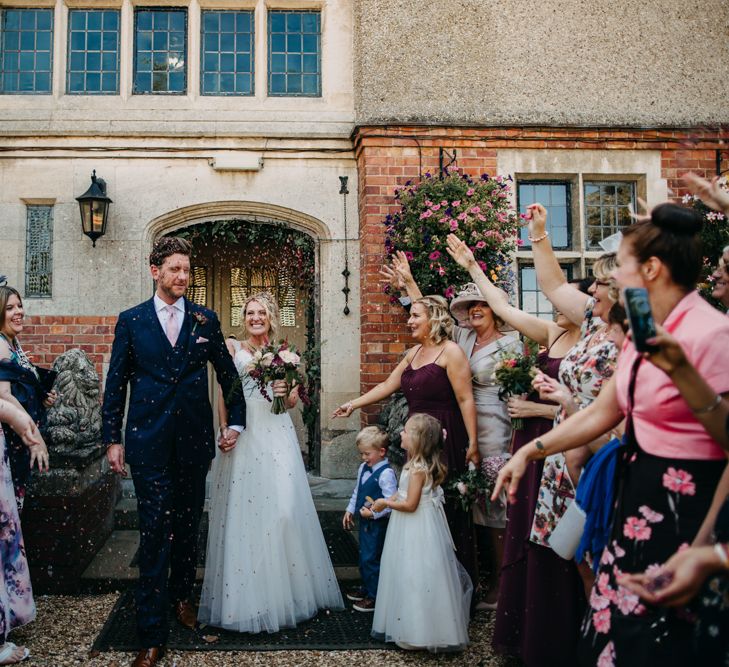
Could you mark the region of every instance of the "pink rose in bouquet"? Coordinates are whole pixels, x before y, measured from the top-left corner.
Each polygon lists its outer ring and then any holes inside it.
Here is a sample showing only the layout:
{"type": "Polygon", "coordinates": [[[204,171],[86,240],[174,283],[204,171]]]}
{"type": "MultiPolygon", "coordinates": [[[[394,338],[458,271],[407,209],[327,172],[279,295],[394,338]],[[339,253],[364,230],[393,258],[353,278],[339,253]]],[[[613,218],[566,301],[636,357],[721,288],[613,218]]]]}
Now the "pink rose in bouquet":
{"type": "Polygon", "coordinates": [[[276,414],[283,414],[287,411],[286,402],[286,396],[269,396],[268,385],[277,380],[285,380],[289,391],[295,387],[302,402],[307,406],[310,402],[309,397],[306,391],[306,384],[304,375],[300,368],[301,359],[295,348],[285,340],[271,343],[257,351],[253,356],[246,369],[249,374],[256,382],[262,394],[267,400],[272,402],[271,413],[276,414]]]}

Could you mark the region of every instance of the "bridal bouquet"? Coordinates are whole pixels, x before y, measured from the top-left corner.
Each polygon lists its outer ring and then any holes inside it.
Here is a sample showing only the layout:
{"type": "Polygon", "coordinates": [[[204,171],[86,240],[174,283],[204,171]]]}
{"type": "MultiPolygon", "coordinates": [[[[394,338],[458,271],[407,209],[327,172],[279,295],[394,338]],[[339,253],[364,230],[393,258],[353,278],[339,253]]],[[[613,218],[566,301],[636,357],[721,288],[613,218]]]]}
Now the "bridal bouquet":
{"type": "Polygon", "coordinates": [[[276,414],[284,414],[287,410],[286,401],[288,396],[274,396],[272,400],[267,390],[270,383],[276,380],[285,380],[288,387],[296,387],[300,398],[306,406],[309,402],[304,375],[300,369],[301,359],[294,346],[290,345],[287,340],[282,340],[277,343],[273,342],[255,352],[246,369],[250,377],[255,380],[262,394],[268,401],[272,401],[271,413],[276,414]]]}
{"type": "Polygon", "coordinates": [[[463,510],[467,512],[476,504],[480,505],[485,513],[490,503],[490,498],[500,471],[510,457],[510,453],[486,457],[481,461],[480,467],[476,467],[473,463],[469,463],[468,469],[455,478],[449,481],[447,485],[447,490],[450,495],[458,499],[463,510]]]}
{"type": "MultiPolygon", "coordinates": [[[[502,352],[500,357],[494,368],[494,381],[501,386],[498,393],[500,399],[505,400],[512,396],[530,393],[532,381],[538,371],[537,361],[538,353],[538,345],[528,338],[524,343],[521,353],[502,352]]],[[[514,429],[520,429],[524,427],[523,418],[513,418],[512,423],[514,429]]]]}

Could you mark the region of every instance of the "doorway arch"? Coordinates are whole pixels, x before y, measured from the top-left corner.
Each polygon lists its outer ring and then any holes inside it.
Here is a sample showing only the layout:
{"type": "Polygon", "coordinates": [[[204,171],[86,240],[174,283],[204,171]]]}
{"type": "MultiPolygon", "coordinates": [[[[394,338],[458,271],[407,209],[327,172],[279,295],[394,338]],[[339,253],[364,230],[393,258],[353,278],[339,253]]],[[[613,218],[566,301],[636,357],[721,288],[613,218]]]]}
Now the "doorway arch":
{"type": "Polygon", "coordinates": [[[320,414],[321,365],[320,360],[320,242],[330,238],[330,231],[321,221],[295,210],[261,203],[240,201],[199,204],[175,210],[152,220],[147,229],[147,248],[159,237],[176,234],[188,238],[193,246],[193,275],[188,297],[218,312],[225,334],[242,335],[244,325],[238,316],[243,301],[249,294],[263,289],[273,292],[279,301],[284,321],[283,334],[303,352],[312,405],[303,407],[301,414],[295,421],[308,468],[319,471],[321,449],[320,414]]]}

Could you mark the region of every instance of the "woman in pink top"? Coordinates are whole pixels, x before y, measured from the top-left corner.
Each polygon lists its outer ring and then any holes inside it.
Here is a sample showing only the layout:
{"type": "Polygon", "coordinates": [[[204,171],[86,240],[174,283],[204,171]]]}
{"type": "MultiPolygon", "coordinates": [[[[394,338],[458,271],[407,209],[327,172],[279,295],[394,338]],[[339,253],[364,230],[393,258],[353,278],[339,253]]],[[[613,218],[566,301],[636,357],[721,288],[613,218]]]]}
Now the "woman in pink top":
{"type": "MultiPolygon", "coordinates": [[[[620,469],[612,539],[605,549],[583,624],[579,658],[585,665],[645,665],[648,659],[660,659],[662,665],[686,665],[690,657],[692,628],[686,616],[647,605],[616,580],[623,573],[641,572],[661,563],[681,545],[693,542],[700,528],[727,460],[722,449],[707,433],[668,376],[636,352],[632,342],[626,342],[614,377],[605,385],[595,402],[549,433],[521,448],[501,472],[494,494],[506,485],[511,501],[528,462],[580,446],[616,426],[626,416],[627,453],[620,469]]],[[[679,341],[692,364],[718,394],[729,394],[729,319],[712,308],[693,291],[701,269],[700,216],[690,209],[668,203],[654,208],[650,217],[625,229],[614,276],[620,287],[646,287],[655,320],[679,341]]],[[[713,403],[694,412],[713,409],[713,403]]]]}

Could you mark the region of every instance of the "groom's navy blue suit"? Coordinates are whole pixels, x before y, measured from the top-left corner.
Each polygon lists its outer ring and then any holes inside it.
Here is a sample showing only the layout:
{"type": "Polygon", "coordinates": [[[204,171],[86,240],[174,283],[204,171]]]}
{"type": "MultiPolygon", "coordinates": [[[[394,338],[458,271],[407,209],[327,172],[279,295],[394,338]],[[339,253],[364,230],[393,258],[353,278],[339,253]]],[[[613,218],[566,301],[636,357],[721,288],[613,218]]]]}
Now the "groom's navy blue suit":
{"type": "Polygon", "coordinates": [[[245,426],[245,408],[238,376],[224,342],[217,315],[184,299],[185,315],[175,346],[170,344],[156,313],[154,299],[150,300],[120,314],[116,327],[103,403],[103,438],[107,445],[120,443],[127,389],[130,388],[124,444],[126,462],[130,465],[138,502],[140,535],[139,569],[140,575],[137,593],[137,620],[141,645],[146,648],[166,645],[168,601],[189,600],[195,577],[198,528],[205,495],[205,478],[215,451],[212,411],[208,394],[207,363],[212,362],[228,408],[230,424],[245,426]]]}

